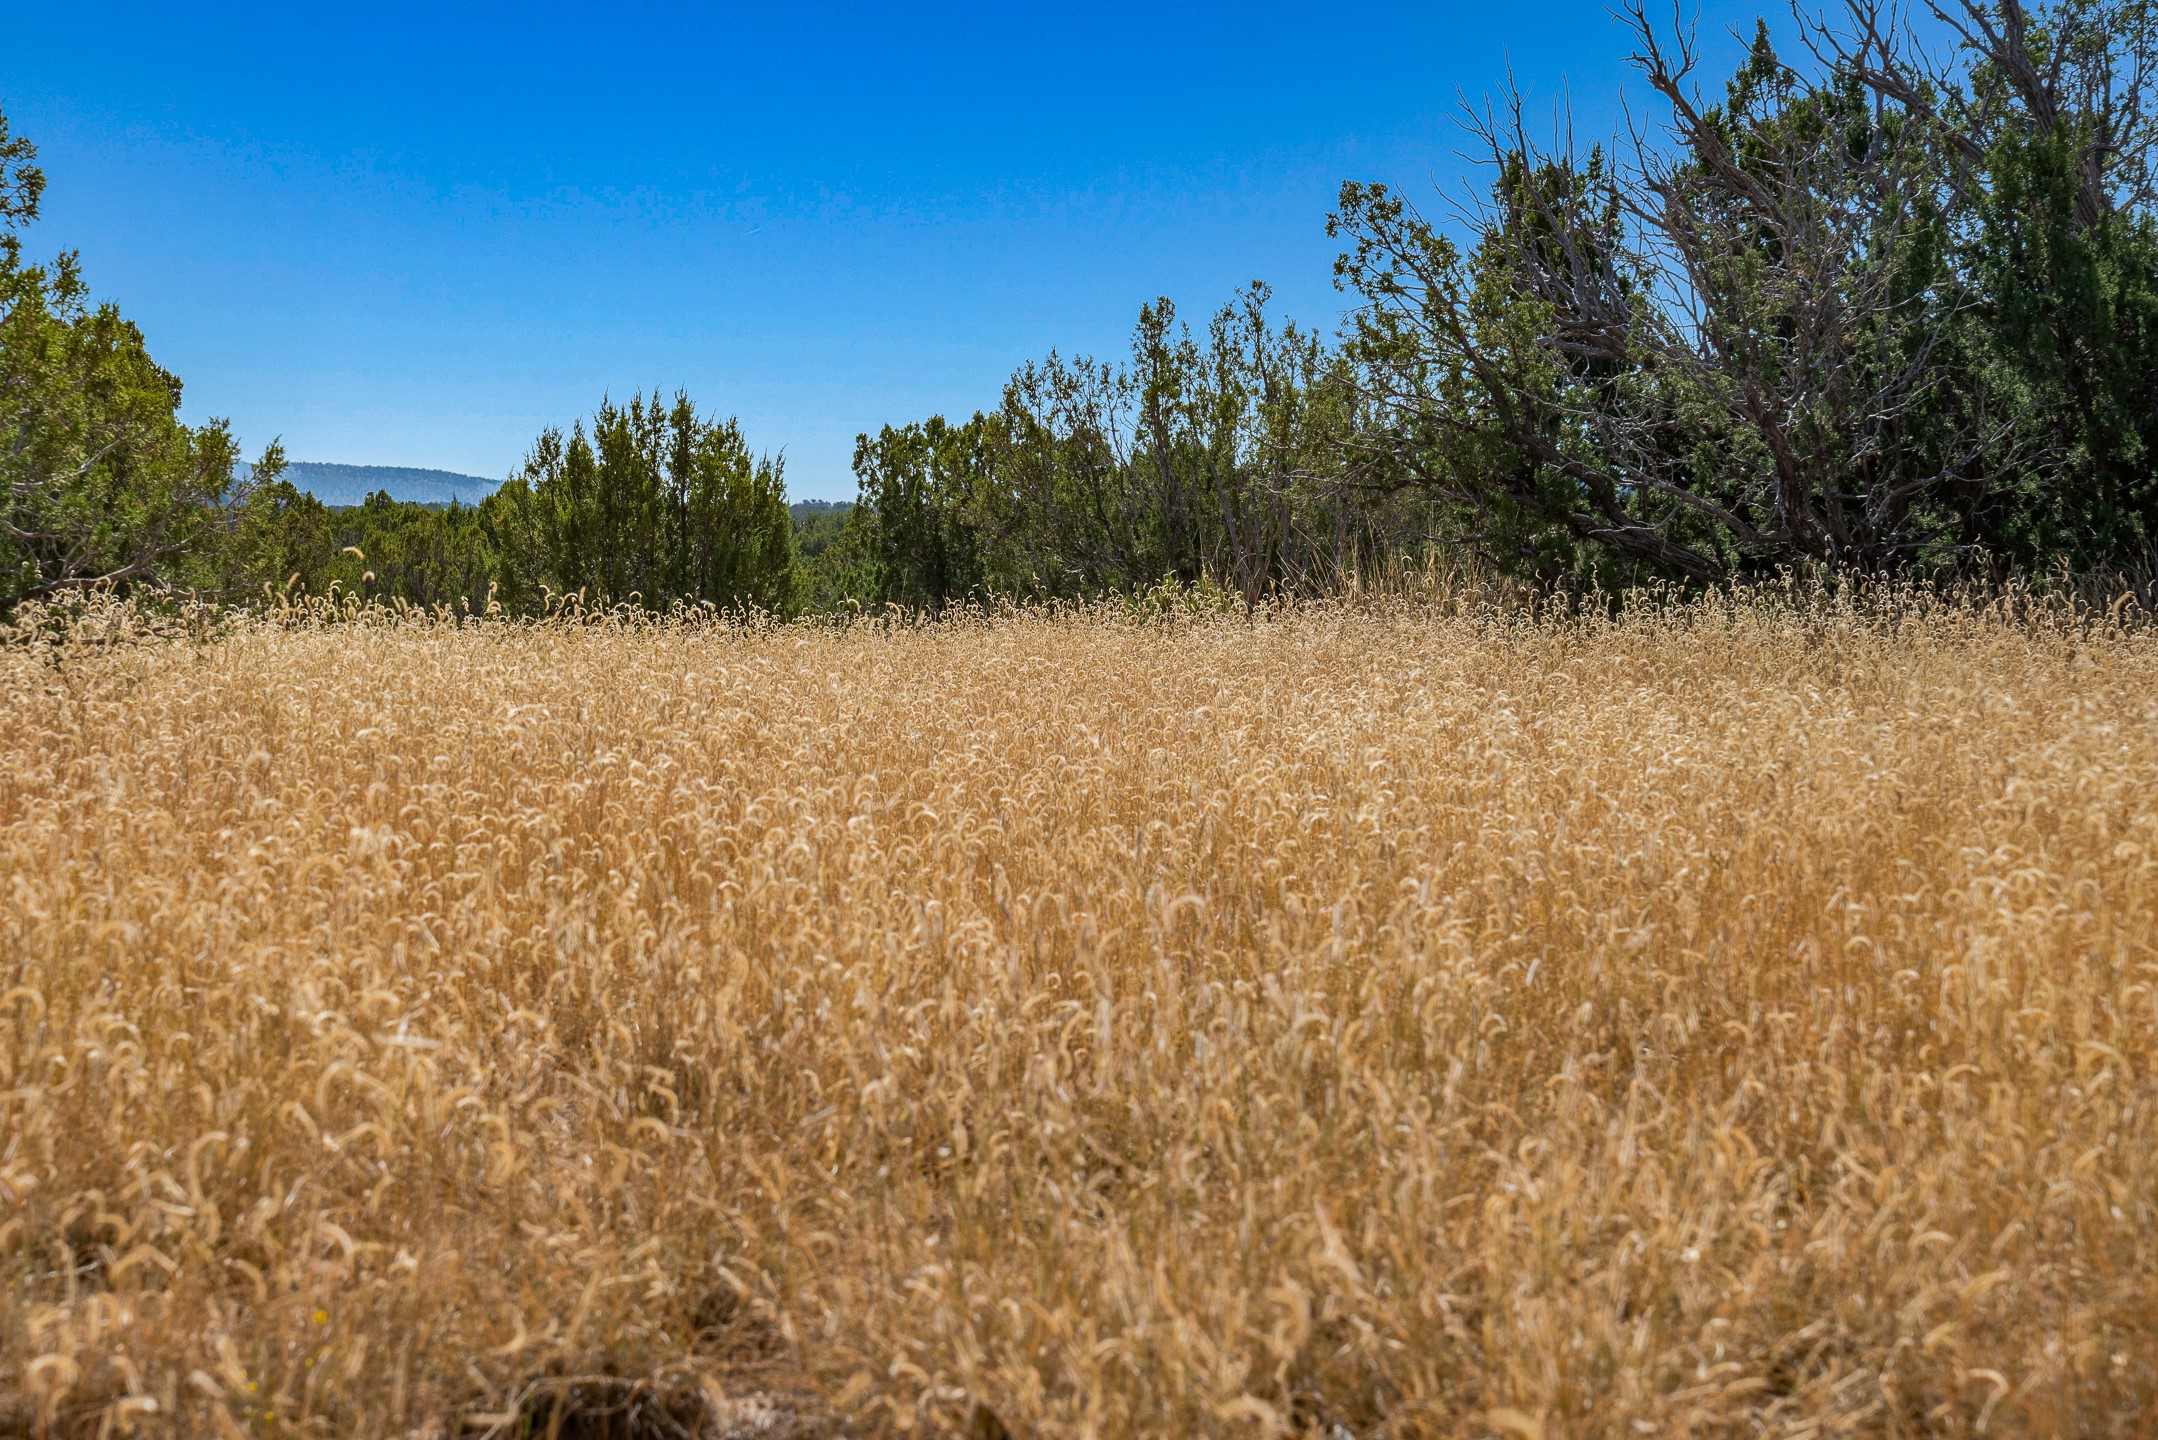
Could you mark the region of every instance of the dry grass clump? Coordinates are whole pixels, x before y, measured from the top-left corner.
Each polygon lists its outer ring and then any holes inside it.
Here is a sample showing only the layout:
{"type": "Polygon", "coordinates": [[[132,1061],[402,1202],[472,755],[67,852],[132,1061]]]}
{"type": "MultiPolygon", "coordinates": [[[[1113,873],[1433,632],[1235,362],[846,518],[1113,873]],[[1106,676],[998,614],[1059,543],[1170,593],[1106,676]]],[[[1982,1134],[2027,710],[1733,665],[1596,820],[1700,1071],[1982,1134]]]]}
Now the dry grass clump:
{"type": "Polygon", "coordinates": [[[1148,626],[1044,614],[923,629],[248,622],[218,637],[0,646],[0,1429],[52,1435],[776,1434],[793,1427],[1061,1435],[2129,1434],[2157,1408],[2158,636],[1939,606],[1796,611],[1723,602],[1564,622],[1380,608],[1148,626]]]}

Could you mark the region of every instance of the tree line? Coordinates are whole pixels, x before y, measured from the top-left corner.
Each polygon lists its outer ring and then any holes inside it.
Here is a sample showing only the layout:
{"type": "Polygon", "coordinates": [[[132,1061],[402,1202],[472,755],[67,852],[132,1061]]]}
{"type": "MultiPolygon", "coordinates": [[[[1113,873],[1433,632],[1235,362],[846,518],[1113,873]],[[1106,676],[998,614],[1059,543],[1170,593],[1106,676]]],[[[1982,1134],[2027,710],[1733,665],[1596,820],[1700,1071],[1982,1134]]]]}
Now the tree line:
{"type": "Polygon", "coordinates": [[[656,609],[685,604],[791,613],[801,583],[781,468],[775,460],[752,456],[737,424],[701,415],[686,394],[666,403],[657,393],[619,405],[604,400],[590,422],[542,432],[521,472],[476,506],[399,503],[380,493],[358,507],[334,511],[279,478],[258,486],[240,506],[229,554],[245,570],[226,582],[232,593],[331,593],[386,597],[479,613],[536,613],[573,595],[588,605],[636,604],[656,609]]]}
{"type": "Polygon", "coordinates": [[[1317,593],[1446,552],[1542,586],[1717,585],[1785,572],[1958,577],[2096,572],[2150,582],[2158,549],[2158,244],[2151,99],[2158,21],[2143,0],[1931,0],[1925,36],[1881,0],[1849,0],[1832,17],[1798,12],[1788,55],[1759,26],[1736,73],[1706,85],[1695,36],[1656,24],[1637,1],[1625,14],[1654,116],[1602,146],[1533,136],[1514,93],[1468,117],[1487,183],[1434,221],[1389,186],[1349,182],[1329,223],[1348,314],[1331,337],[1275,320],[1257,283],[1193,329],[1166,299],[1142,307],[1127,354],[1110,360],[1052,354],[1017,369],[994,404],[962,419],[935,415],[858,437],[851,509],[792,514],[779,460],[753,454],[739,427],[654,391],[538,437],[522,470],[478,507],[369,504],[333,512],[283,481],[275,445],[240,476],[229,428],[178,421],[180,388],[112,305],[90,306],[76,257],[24,264],[18,231],[35,216],[43,182],[29,144],[0,125],[0,399],[13,440],[0,454],[0,606],[102,584],[183,590],[237,601],[336,591],[524,614],[559,603],[717,606],[785,613],[1129,594],[1159,585],[1211,586],[1242,599],[1317,593]]]}

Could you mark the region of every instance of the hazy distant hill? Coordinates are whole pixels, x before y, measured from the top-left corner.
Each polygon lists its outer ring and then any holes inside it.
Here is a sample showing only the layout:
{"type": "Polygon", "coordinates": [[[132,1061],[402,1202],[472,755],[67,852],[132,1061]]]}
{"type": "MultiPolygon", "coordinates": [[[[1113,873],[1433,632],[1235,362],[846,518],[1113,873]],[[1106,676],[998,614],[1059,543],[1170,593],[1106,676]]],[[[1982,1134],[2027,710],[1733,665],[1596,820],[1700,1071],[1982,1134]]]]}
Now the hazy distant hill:
{"type": "Polygon", "coordinates": [[[285,477],[297,488],[311,494],[328,506],[359,505],[377,491],[387,491],[393,499],[443,505],[455,500],[468,505],[479,502],[502,482],[436,469],[294,461],[288,464],[285,477]]]}

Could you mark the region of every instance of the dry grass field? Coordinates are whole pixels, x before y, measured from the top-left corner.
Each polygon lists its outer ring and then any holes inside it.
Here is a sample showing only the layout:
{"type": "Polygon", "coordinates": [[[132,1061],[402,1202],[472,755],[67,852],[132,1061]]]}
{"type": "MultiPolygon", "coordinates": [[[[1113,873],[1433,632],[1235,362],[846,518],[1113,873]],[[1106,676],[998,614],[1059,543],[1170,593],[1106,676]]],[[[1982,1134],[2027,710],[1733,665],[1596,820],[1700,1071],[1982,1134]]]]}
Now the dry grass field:
{"type": "Polygon", "coordinates": [[[0,1434],[165,1436],[1304,1435],[1335,1437],[2148,1434],[2158,1393],[2158,635],[1885,601],[1861,613],[1713,604],[1573,622],[1387,606],[1161,624],[1042,614],[918,629],[245,623],[217,637],[72,642],[0,645],[0,1434]]]}

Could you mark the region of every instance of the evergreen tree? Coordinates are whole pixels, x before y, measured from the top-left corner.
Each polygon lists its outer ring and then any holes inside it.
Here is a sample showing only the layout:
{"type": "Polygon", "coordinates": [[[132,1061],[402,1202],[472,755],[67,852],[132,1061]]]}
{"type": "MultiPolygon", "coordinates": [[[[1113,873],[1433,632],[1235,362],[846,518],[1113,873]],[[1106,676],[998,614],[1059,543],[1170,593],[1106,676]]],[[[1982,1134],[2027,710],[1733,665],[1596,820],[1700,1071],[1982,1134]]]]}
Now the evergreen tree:
{"type": "MultiPolygon", "coordinates": [[[[111,304],[91,305],[76,255],[66,253],[44,267],[23,263],[19,229],[36,218],[44,182],[30,142],[13,134],[0,114],[0,431],[9,441],[0,447],[0,607],[99,586],[173,586],[184,581],[188,558],[215,544],[247,487],[236,478],[237,448],[223,421],[192,427],[179,422],[181,382],[150,359],[141,332],[111,304]]],[[[253,483],[273,481],[284,462],[274,443],[252,469],[253,483]]]]}
{"type": "Polygon", "coordinates": [[[2061,0],[2035,13],[2013,0],[1937,0],[1932,11],[1962,42],[1938,62],[1874,0],[1851,0],[1840,28],[1810,22],[1805,67],[1778,56],[1764,29],[1718,105],[1699,99],[1691,37],[1666,37],[1632,4],[1638,63],[1668,122],[1622,165],[1601,151],[1542,150],[1523,131],[1518,100],[1476,129],[1493,166],[1492,196],[1463,247],[1382,186],[1347,185],[1332,227],[1352,244],[1336,273],[1359,296],[1351,372],[1376,423],[1359,442],[1450,508],[1449,537],[1545,581],[1591,573],[1609,584],[1661,577],[1708,584],[1795,566],[1862,572],[2010,567],[2149,568],[2158,536],[2158,251],[2152,173],[2158,126],[2144,108],[2158,60],[2158,19],[2141,0],[2061,0]]]}
{"type": "Polygon", "coordinates": [[[546,594],[580,593],[588,604],[633,603],[660,610],[679,602],[789,614],[797,601],[797,565],[780,461],[751,456],[736,422],[703,419],[684,393],[667,406],[638,394],[626,407],[603,401],[588,430],[580,420],[567,435],[551,427],[538,438],[523,470],[483,505],[480,520],[502,553],[498,566],[507,593],[527,607],[546,594]]]}

